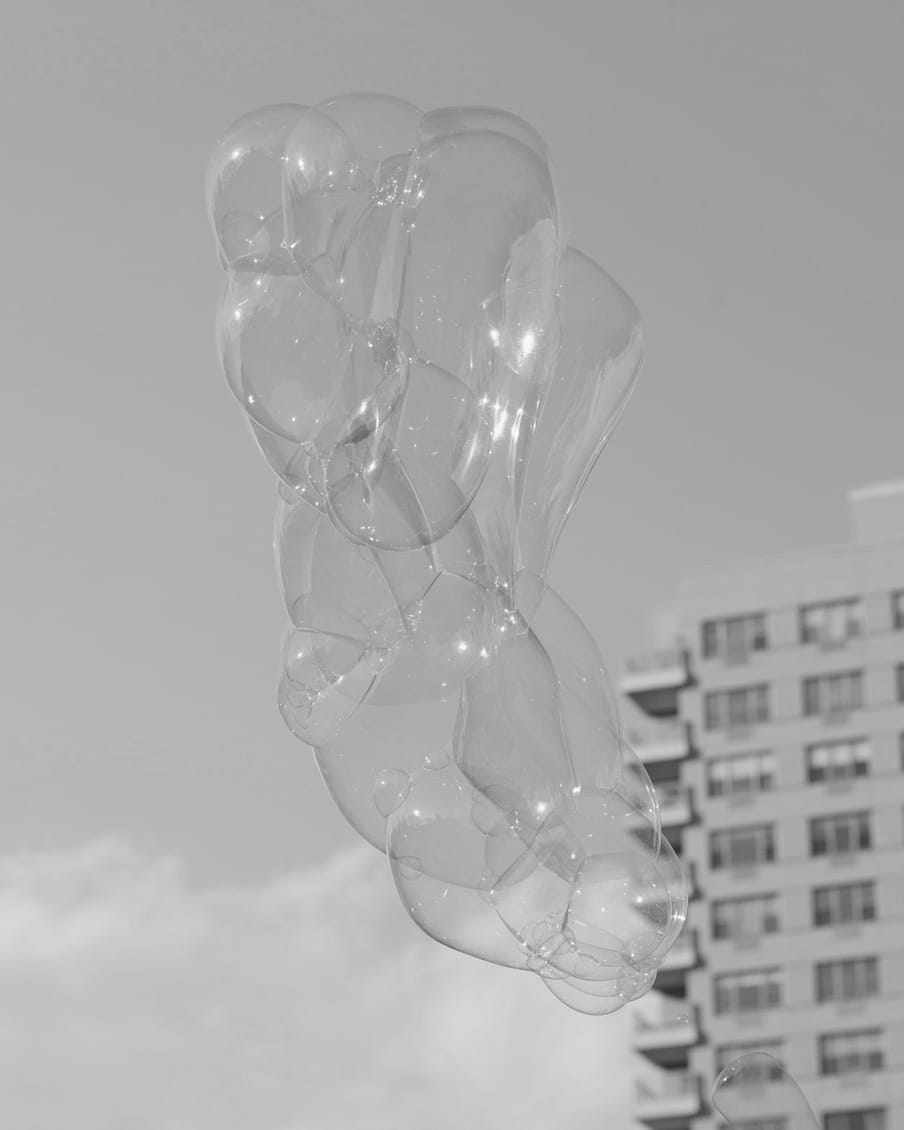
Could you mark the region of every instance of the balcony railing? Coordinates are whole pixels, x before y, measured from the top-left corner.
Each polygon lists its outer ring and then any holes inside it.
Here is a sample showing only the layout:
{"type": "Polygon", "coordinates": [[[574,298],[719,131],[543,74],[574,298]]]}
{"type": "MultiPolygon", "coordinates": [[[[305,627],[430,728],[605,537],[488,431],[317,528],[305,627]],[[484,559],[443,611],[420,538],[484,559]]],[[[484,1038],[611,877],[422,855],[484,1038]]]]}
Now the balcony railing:
{"type": "Polygon", "coordinates": [[[636,1085],[636,1098],[635,1113],[641,1121],[653,1121],[685,1117],[692,1117],[701,1111],[701,1093],[699,1079],[693,1072],[666,1071],[662,1073],[661,1078],[654,1082],[639,1080],[636,1085]]]}
{"type": "Polygon", "coordinates": [[[665,718],[655,722],[651,720],[642,726],[630,728],[625,735],[628,743],[636,752],[641,761],[648,763],[680,759],[687,757],[690,751],[690,745],[687,724],[678,718],[665,718]]]}
{"type": "Polygon", "coordinates": [[[689,969],[696,964],[697,958],[696,936],[693,930],[685,929],[679,936],[661,964],[660,969],[665,972],[689,969]]]}
{"type": "Polygon", "coordinates": [[[685,786],[679,784],[670,783],[656,785],[655,790],[659,804],[661,821],[664,827],[674,827],[690,823],[693,817],[693,809],[690,790],[685,786]]]}
{"type": "Polygon", "coordinates": [[[687,654],[683,648],[675,647],[628,658],[620,683],[622,693],[632,697],[646,713],[656,717],[671,716],[677,713],[677,692],[689,682],[687,654]]]}
{"type": "Polygon", "coordinates": [[[684,652],[682,648],[676,646],[647,652],[639,653],[629,657],[626,662],[626,672],[631,673],[642,673],[684,666],[684,652]]]}
{"type": "MultiPolygon", "coordinates": [[[[691,790],[685,786],[670,782],[654,784],[655,794],[658,802],[661,825],[664,829],[675,829],[693,822],[694,813],[691,790]]],[[[635,812],[629,818],[633,826],[642,832],[648,829],[649,823],[648,817],[635,812]]]]}
{"type": "Polygon", "coordinates": [[[649,1052],[671,1048],[686,1047],[696,1043],[699,1032],[695,1010],[687,1002],[677,1003],[660,994],[650,994],[659,998],[653,1010],[636,1014],[635,1021],[634,1046],[636,1050],[649,1052]]]}
{"type": "Polygon", "coordinates": [[[683,681],[687,673],[687,659],[684,647],[674,647],[636,654],[627,658],[624,673],[625,678],[651,679],[655,681],[679,678],[683,681]]]}

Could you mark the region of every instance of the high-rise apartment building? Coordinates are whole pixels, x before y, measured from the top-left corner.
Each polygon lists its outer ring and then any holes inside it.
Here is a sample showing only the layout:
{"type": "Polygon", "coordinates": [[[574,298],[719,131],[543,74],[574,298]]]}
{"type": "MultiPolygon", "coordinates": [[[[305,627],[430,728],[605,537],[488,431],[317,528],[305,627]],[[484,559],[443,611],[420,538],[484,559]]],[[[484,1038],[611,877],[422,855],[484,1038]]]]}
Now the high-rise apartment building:
{"type": "MultiPolygon", "coordinates": [[[[849,544],[710,569],[686,579],[677,601],[680,646],[629,663],[619,686],[628,703],[626,729],[657,787],[665,831],[684,860],[694,888],[687,926],[650,996],[637,1005],[638,1097],[634,1117],[656,1130],[711,1130],[720,1120],[709,1104],[709,1089],[722,1065],[746,1051],[768,1051],[802,1086],[825,1130],[904,1130],[904,482],[851,492],[854,536],[849,544]]],[[[782,1111],[770,1107],[768,1077],[750,1095],[754,1124],[743,1130],[782,1130],[782,1111]]]]}

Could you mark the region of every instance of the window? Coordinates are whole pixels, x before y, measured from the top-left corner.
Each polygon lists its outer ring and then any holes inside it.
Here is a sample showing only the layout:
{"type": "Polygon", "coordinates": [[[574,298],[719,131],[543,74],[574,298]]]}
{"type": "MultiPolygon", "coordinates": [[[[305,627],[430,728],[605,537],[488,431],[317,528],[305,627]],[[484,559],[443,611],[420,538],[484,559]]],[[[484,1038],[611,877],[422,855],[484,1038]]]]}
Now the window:
{"type": "Polygon", "coordinates": [[[803,691],[804,713],[808,715],[821,715],[844,714],[863,706],[863,676],[861,671],[854,671],[808,678],[803,681],[803,691]]]}
{"type": "Polygon", "coordinates": [[[763,934],[777,932],[779,928],[777,909],[777,896],[772,894],[717,901],[712,904],[712,930],[714,938],[754,938],[763,934]]]}
{"type": "Polygon", "coordinates": [[[773,826],[769,824],[759,824],[733,828],[712,832],[710,836],[710,864],[713,869],[750,866],[774,860],[775,854],[773,826]]]}
{"type": "Polygon", "coordinates": [[[878,991],[878,960],[874,957],[819,963],[816,967],[816,997],[819,1002],[854,1000],[876,995],[878,991]]]}
{"type": "Polygon", "coordinates": [[[766,618],[764,612],[741,616],[705,621],[702,625],[702,652],[704,659],[719,656],[727,659],[742,658],[751,652],[767,648],[766,618]]]}
{"type": "Polygon", "coordinates": [[[708,791],[710,796],[722,796],[744,794],[768,790],[774,788],[775,757],[771,751],[758,751],[756,752],[716,757],[708,763],[708,791]]]}
{"type": "Polygon", "coordinates": [[[886,1111],[880,1107],[864,1110],[849,1110],[838,1112],[829,1112],[824,1115],[824,1130],[886,1130],[886,1111]]]}
{"type": "Polygon", "coordinates": [[[858,599],[846,599],[802,606],[799,615],[801,643],[817,642],[825,644],[840,643],[849,638],[863,634],[863,602],[858,599]]]}
{"type": "Polygon", "coordinates": [[[899,665],[897,669],[897,697],[899,702],[904,702],[904,665],[899,665]]]}
{"type": "Polygon", "coordinates": [[[897,630],[904,629],[904,590],[900,590],[892,595],[892,621],[893,627],[897,630]]]}
{"type": "Polygon", "coordinates": [[[808,779],[811,783],[825,781],[843,780],[867,775],[869,771],[871,752],[870,742],[865,738],[818,743],[808,747],[806,752],[808,779]]]}
{"type": "Polygon", "coordinates": [[[868,812],[854,812],[814,818],[809,821],[810,839],[810,852],[812,856],[843,854],[869,849],[871,845],[871,836],[869,816],[868,812]]]}
{"type": "Polygon", "coordinates": [[[876,916],[875,890],[874,883],[868,881],[815,888],[812,893],[812,913],[814,926],[837,925],[874,920],[876,916]]]}
{"type": "Polygon", "coordinates": [[[750,687],[710,692],[704,696],[704,719],[706,729],[744,727],[767,721],[769,716],[768,688],[765,684],[750,687]]]}
{"type": "MultiPolygon", "coordinates": [[[[721,1046],[716,1049],[716,1070],[718,1074],[734,1060],[744,1055],[764,1053],[778,1062],[773,1064],[760,1060],[749,1061],[745,1066],[743,1079],[753,1082],[757,1081],[757,1069],[759,1069],[759,1081],[782,1079],[783,1044],[779,1041],[761,1043],[746,1043],[721,1046]]],[[[736,1127],[737,1123],[733,1121],[732,1126],[736,1127]]]]}
{"type": "Polygon", "coordinates": [[[820,1073],[826,1075],[882,1070],[884,1060],[881,1041],[881,1031],[877,1029],[864,1030],[820,1036],[819,1047],[820,1073]]]}
{"type": "Polygon", "coordinates": [[[781,1005],[781,988],[778,968],[720,975],[714,979],[715,995],[714,1004],[716,1013],[725,1013],[757,1011],[781,1005]]]}

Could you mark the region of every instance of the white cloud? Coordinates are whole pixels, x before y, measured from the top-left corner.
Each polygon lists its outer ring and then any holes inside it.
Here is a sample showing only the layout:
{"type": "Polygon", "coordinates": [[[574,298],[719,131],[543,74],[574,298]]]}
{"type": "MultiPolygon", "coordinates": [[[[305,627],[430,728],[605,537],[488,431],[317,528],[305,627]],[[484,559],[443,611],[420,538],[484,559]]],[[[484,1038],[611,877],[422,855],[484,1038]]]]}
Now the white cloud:
{"type": "Polygon", "coordinates": [[[382,856],[363,845],[314,870],[290,874],[258,889],[190,889],[176,860],[145,858],[122,842],[107,839],[68,853],[19,855],[0,860],[0,1087],[4,1124],[23,1130],[485,1130],[599,1130],[629,1125],[629,1015],[588,1018],[565,1009],[529,977],[458,955],[426,939],[404,915],[382,856]]]}

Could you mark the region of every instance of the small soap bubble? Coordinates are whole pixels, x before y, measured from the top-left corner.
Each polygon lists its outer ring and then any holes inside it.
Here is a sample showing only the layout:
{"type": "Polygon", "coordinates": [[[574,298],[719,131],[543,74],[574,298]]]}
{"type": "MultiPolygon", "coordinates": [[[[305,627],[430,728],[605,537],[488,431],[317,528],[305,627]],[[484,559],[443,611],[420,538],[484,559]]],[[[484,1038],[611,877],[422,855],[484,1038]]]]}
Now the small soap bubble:
{"type": "Polygon", "coordinates": [[[319,112],[340,127],[352,146],[358,161],[375,166],[386,162],[392,163],[413,152],[420,143],[423,114],[415,105],[394,96],[372,93],[353,93],[331,98],[315,107],[319,112]]]}
{"type": "Polygon", "coordinates": [[[323,256],[335,261],[343,236],[366,205],[367,198],[354,148],[349,138],[333,120],[317,109],[307,109],[298,116],[293,128],[286,138],[282,165],[281,196],[286,248],[297,269],[304,270],[323,256]]]}
{"type": "Polygon", "coordinates": [[[373,793],[375,805],[382,816],[387,817],[399,807],[410,791],[410,777],[404,771],[389,769],[382,772],[375,781],[373,793]]]}
{"type": "Polygon", "coordinates": [[[449,765],[452,760],[451,752],[445,747],[432,750],[424,755],[422,766],[425,771],[431,771],[441,769],[449,765]]]}
{"type": "Polygon", "coordinates": [[[284,104],[264,107],[245,115],[231,127],[217,145],[208,165],[206,188],[208,211],[222,263],[236,271],[279,273],[295,269],[286,247],[282,219],[284,160],[288,139],[306,110],[302,105],[284,104]]]}
{"type": "Polygon", "coordinates": [[[218,318],[218,344],[229,385],[249,416],[271,432],[299,445],[314,440],[331,417],[341,410],[341,384],[353,344],[339,313],[324,297],[311,288],[303,277],[230,272],[218,318]]]}

